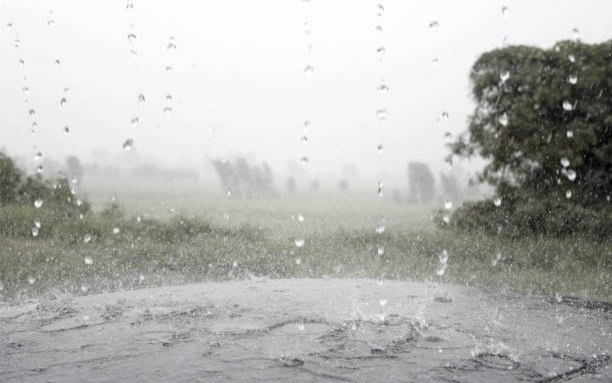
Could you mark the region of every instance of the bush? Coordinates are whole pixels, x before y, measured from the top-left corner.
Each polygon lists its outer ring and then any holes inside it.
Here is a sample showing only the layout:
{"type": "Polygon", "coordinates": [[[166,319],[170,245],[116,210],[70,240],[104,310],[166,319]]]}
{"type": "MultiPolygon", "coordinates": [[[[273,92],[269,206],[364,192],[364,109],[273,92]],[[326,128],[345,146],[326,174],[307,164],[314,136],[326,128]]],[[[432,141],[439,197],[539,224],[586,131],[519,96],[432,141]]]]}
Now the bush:
{"type": "Polygon", "coordinates": [[[558,200],[528,200],[516,199],[514,200],[504,200],[500,206],[495,206],[493,200],[487,200],[475,202],[467,202],[454,212],[449,222],[445,223],[442,218],[443,213],[439,211],[433,216],[439,227],[457,229],[461,231],[472,231],[481,230],[491,234],[497,234],[512,237],[520,237],[532,235],[547,235],[555,237],[577,235],[606,240],[612,232],[612,209],[607,205],[598,206],[598,208],[589,208],[558,200]]]}

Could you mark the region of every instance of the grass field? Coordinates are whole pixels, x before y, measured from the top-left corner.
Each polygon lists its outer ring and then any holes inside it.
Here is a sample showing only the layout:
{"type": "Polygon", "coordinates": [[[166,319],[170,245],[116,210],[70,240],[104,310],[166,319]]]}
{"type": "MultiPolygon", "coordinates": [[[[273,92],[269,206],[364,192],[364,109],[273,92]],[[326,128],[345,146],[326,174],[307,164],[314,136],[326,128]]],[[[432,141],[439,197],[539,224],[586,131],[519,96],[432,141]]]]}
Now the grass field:
{"type": "Polygon", "coordinates": [[[545,238],[525,238],[518,240],[437,230],[430,218],[435,206],[400,205],[363,196],[296,197],[264,200],[245,200],[193,195],[180,197],[166,196],[146,199],[124,196],[118,201],[123,211],[104,209],[103,198],[93,198],[94,212],[82,218],[65,219],[48,210],[13,206],[0,208],[0,296],[5,300],[18,300],[53,293],[85,294],[126,288],[257,277],[283,278],[302,277],[362,277],[380,279],[430,280],[549,295],[569,295],[612,302],[612,259],[609,241],[597,242],[580,238],[555,239],[545,238]],[[444,275],[439,275],[443,250],[449,254],[444,275]],[[36,219],[42,224],[37,237],[32,236],[31,229],[36,219]]]}

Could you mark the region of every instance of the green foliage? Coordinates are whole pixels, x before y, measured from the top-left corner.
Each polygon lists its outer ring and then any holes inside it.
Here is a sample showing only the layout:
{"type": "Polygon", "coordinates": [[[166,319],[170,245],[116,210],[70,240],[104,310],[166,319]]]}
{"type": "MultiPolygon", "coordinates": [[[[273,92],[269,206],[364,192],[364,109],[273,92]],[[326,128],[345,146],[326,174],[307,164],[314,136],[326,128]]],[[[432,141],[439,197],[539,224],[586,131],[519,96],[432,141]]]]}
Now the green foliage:
{"type": "Polygon", "coordinates": [[[466,206],[454,214],[455,226],[470,228],[481,226],[490,232],[492,224],[503,231],[564,235],[575,232],[586,232],[596,235],[609,235],[610,227],[604,220],[610,216],[610,188],[612,181],[612,41],[592,45],[570,41],[561,41],[549,50],[524,46],[513,46],[484,53],[473,66],[470,76],[473,85],[472,92],[477,105],[469,123],[468,132],[451,145],[452,154],[464,157],[480,156],[489,161],[478,178],[496,187],[496,194],[504,200],[502,209],[494,209],[491,201],[466,206]]]}
{"type": "Polygon", "coordinates": [[[14,162],[11,158],[0,152],[0,205],[4,205],[17,202],[18,196],[18,190],[23,174],[16,166],[14,162]]]}

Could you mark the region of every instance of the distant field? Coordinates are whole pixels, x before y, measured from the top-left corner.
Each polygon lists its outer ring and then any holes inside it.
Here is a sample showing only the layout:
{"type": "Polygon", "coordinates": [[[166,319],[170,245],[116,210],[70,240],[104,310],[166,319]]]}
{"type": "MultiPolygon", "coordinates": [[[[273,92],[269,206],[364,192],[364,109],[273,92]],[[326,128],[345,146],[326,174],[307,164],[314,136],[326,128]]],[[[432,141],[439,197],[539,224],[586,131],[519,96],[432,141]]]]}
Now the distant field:
{"type": "Polygon", "coordinates": [[[109,199],[92,197],[95,212],[81,219],[64,220],[44,209],[10,207],[0,208],[0,280],[2,297],[10,300],[64,292],[82,294],[143,286],[153,286],[212,280],[228,280],[254,277],[286,278],[303,277],[351,277],[381,279],[427,280],[513,290],[556,296],[569,295],[612,302],[612,255],[609,241],[595,242],[579,238],[557,239],[535,238],[513,240],[476,234],[460,234],[437,229],[429,219],[435,206],[400,205],[370,197],[356,196],[305,197],[259,200],[243,200],[202,195],[177,197],[163,196],[148,199],[119,195],[118,201],[125,211],[99,214],[109,199]],[[35,218],[41,221],[40,233],[35,239],[29,231],[35,218]],[[444,274],[439,274],[442,264],[440,257],[444,250],[449,254],[444,274]],[[384,221],[384,233],[380,233],[384,221]]]}

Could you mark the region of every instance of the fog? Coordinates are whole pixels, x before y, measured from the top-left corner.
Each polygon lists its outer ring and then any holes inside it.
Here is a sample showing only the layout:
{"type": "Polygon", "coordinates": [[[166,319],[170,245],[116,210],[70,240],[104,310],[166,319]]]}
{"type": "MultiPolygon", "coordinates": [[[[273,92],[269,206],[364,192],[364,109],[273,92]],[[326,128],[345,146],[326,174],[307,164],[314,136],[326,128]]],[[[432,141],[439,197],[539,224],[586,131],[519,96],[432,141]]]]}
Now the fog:
{"type": "Polygon", "coordinates": [[[293,164],[306,156],[309,163],[297,165],[313,177],[338,177],[346,166],[355,166],[364,179],[383,173],[404,176],[408,160],[426,161],[436,174],[446,168],[445,132],[454,136],[463,131],[472,107],[467,73],[480,53],[507,44],[526,44],[547,47],[561,39],[579,38],[589,43],[610,38],[612,5],[609,1],[591,1],[579,7],[572,1],[543,1],[401,2],[386,2],[383,16],[378,16],[374,1],[253,1],[235,0],[218,2],[174,1],[134,1],[131,9],[122,1],[4,1],[0,6],[0,21],[5,28],[0,35],[0,103],[0,146],[11,155],[24,158],[33,172],[32,156],[39,150],[44,157],[62,161],[67,154],[77,155],[85,162],[103,162],[114,158],[120,163],[123,142],[133,138],[133,150],[148,162],[169,167],[189,167],[207,175],[211,158],[247,156],[257,162],[267,162],[278,174],[289,175],[293,164]],[[307,144],[300,143],[305,119],[311,121],[307,144]],[[375,91],[383,79],[391,90],[384,96],[375,91]],[[386,122],[380,123],[375,112],[382,107],[388,111],[386,122]],[[375,50],[385,46],[386,53],[380,62],[375,50]],[[309,77],[303,72],[307,64],[315,69],[309,77]],[[174,109],[169,117],[164,114],[165,106],[174,109]],[[130,121],[137,116],[140,122],[134,128],[130,121]],[[430,22],[438,21],[439,27],[429,28],[430,22]],[[378,144],[384,145],[384,154],[378,153],[378,144]],[[374,29],[377,24],[383,27],[382,34],[374,29]],[[147,101],[138,103],[140,93],[147,101]],[[166,49],[172,42],[178,49],[166,49]]]}

